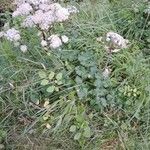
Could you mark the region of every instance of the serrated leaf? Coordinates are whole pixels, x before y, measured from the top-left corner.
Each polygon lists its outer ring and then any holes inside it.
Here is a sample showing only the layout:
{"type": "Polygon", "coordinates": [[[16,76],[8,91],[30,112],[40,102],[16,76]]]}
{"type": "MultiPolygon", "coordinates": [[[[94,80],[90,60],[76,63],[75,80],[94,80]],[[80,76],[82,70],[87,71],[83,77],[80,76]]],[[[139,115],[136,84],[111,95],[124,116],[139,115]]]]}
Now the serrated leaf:
{"type": "Polygon", "coordinates": [[[79,98],[82,99],[82,98],[86,98],[88,93],[88,89],[85,87],[81,86],[81,87],[77,89],[77,93],[79,98]]]}
{"type": "Polygon", "coordinates": [[[46,78],[47,75],[46,74],[44,71],[39,71],[38,73],[40,78],[46,78]]]}
{"type": "Polygon", "coordinates": [[[62,78],[62,73],[58,73],[56,76],[57,81],[58,80],[61,80],[62,78]]]}
{"type": "Polygon", "coordinates": [[[83,135],[84,137],[89,138],[91,137],[91,131],[90,127],[86,127],[84,130],[83,135]]]}
{"type": "Polygon", "coordinates": [[[51,72],[48,77],[51,81],[54,77],[55,75],[55,73],[54,72],[51,72]]]}
{"type": "Polygon", "coordinates": [[[82,66],[77,66],[75,69],[77,75],[81,77],[83,78],[81,79],[87,78],[88,74],[88,72],[86,68],[82,66]]]}
{"type": "Polygon", "coordinates": [[[79,133],[76,133],[74,137],[74,140],[79,140],[81,136],[81,135],[80,131],[79,133]]]}
{"type": "Polygon", "coordinates": [[[55,86],[50,86],[47,88],[47,92],[52,93],[54,92],[55,88],[55,86]]]}
{"type": "Polygon", "coordinates": [[[45,79],[41,81],[41,85],[46,85],[50,82],[49,81],[45,79]]]}
{"type": "Polygon", "coordinates": [[[70,128],[70,132],[75,132],[76,130],[76,126],[74,125],[73,124],[70,128]]]}
{"type": "Polygon", "coordinates": [[[100,99],[103,106],[106,107],[107,106],[107,102],[105,98],[102,98],[100,99]]]}
{"type": "Polygon", "coordinates": [[[77,84],[81,84],[82,82],[82,77],[81,79],[78,75],[75,79],[75,80],[77,84]]]}

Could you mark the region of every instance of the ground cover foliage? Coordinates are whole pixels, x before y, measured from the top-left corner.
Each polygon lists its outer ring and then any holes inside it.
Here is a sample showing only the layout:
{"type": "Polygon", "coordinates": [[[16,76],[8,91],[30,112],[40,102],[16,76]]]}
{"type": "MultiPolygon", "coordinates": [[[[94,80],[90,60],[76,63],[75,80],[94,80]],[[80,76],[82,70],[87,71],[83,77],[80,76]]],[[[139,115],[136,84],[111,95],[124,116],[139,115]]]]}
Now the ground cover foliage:
{"type": "MultiPolygon", "coordinates": [[[[149,58],[150,54],[150,38],[149,34],[150,16],[150,3],[145,1],[115,0],[110,1],[104,0],[97,1],[80,1],[82,2],[70,1],[60,2],[62,6],[66,7],[70,5],[76,6],[79,11],[64,22],[54,24],[50,34],[66,35],[69,39],[68,43],[64,43],[58,48],[46,47],[41,45],[41,38],[38,34],[38,28],[23,28],[20,24],[23,18],[12,18],[10,12],[4,12],[2,21],[9,22],[9,27],[14,27],[20,31],[21,39],[21,44],[26,45],[28,50],[23,51],[11,41],[4,38],[0,38],[0,122],[0,149],[41,149],[45,150],[52,149],[87,149],[91,150],[120,149],[140,149],[149,150],[150,146],[150,129],[149,125],[150,105],[150,62],[149,58]],[[105,40],[106,34],[111,31],[119,34],[129,41],[127,49],[122,49],[115,53],[108,53],[105,47],[109,45],[105,40]]],[[[8,28],[6,23],[5,28],[1,28],[1,31],[8,28]]]]}

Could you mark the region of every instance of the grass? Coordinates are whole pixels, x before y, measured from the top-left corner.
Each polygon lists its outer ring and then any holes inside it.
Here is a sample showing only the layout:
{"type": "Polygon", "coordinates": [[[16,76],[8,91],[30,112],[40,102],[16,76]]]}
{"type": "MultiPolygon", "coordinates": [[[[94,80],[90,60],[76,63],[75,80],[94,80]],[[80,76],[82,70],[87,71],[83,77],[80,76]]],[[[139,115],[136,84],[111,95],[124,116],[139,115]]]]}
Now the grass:
{"type": "MultiPolygon", "coordinates": [[[[59,33],[64,33],[71,38],[70,46],[63,47],[64,59],[60,57],[58,51],[50,56],[40,47],[40,40],[36,35],[37,30],[32,30],[22,31],[23,37],[29,48],[29,50],[26,54],[22,54],[17,48],[14,48],[12,44],[5,40],[0,40],[0,116],[0,144],[4,145],[6,149],[40,149],[44,150],[53,149],[76,150],[74,149],[98,150],[129,149],[127,150],[137,149],[150,150],[150,129],[149,125],[150,119],[149,105],[150,95],[149,91],[150,79],[149,57],[144,53],[143,49],[147,49],[144,38],[144,34],[149,30],[143,24],[139,24],[143,27],[138,27],[139,19],[141,14],[136,15],[131,12],[132,8],[131,1],[122,0],[121,2],[111,3],[106,1],[97,1],[95,5],[91,5],[89,1],[76,4],[80,11],[69,23],[64,24],[63,29],[55,25],[55,30],[59,33]],[[119,33],[129,39],[130,43],[130,48],[112,56],[111,64],[113,71],[111,75],[111,80],[114,84],[113,86],[117,85],[117,89],[110,88],[116,94],[120,88],[124,90],[125,85],[130,85],[140,91],[140,96],[135,98],[123,96],[118,97],[114,94],[114,102],[108,107],[98,111],[87,103],[80,101],[77,97],[73,97],[74,104],[68,99],[70,90],[72,86],[65,89],[52,96],[45,92],[45,88],[40,85],[40,79],[37,73],[41,70],[63,70],[66,55],[72,59],[76,56],[73,52],[79,55],[86,50],[91,51],[98,57],[97,66],[101,70],[106,61],[107,55],[102,45],[96,41],[96,38],[103,35],[112,30],[119,33]],[[69,128],[73,123],[80,127],[80,123],[78,115],[83,122],[88,122],[91,129],[92,135],[90,138],[84,139],[77,141],[73,140],[74,134],[69,132],[69,128]],[[52,112],[52,119],[59,128],[54,132],[45,128],[42,118],[47,110],[41,105],[48,98],[54,110],[52,112]],[[63,121],[58,124],[62,114],[71,118],[71,121],[63,121]],[[37,100],[40,101],[40,105],[36,104],[37,100]]],[[[75,61],[68,61],[72,67],[80,65],[75,61]]],[[[133,2],[139,6],[141,1],[133,2]]],[[[74,74],[70,76],[73,78],[74,74]]]]}

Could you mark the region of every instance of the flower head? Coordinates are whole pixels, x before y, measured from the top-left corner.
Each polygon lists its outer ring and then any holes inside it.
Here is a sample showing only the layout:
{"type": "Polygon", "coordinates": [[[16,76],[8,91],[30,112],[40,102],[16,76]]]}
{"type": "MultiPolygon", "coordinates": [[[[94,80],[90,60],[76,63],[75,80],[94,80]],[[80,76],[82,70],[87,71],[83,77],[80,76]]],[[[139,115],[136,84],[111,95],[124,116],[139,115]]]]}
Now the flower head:
{"type": "Polygon", "coordinates": [[[64,36],[61,36],[62,42],[64,43],[68,43],[69,39],[66,35],[62,35],[64,36]]]}
{"type": "Polygon", "coordinates": [[[62,44],[62,42],[59,36],[57,35],[51,35],[48,39],[50,42],[50,47],[54,49],[59,48],[62,44]]]}
{"type": "Polygon", "coordinates": [[[39,5],[39,9],[45,11],[49,11],[51,8],[51,6],[47,4],[42,3],[42,4],[39,5]]]}
{"type": "Polygon", "coordinates": [[[68,6],[67,8],[69,13],[78,13],[80,11],[74,6],[68,6]]]}
{"type": "Polygon", "coordinates": [[[16,10],[16,11],[13,12],[12,16],[14,17],[18,16],[29,15],[31,11],[32,13],[33,9],[32,6],[28,3],[24,3],[20,5],[16,10]]]}
{"type": "Polygon", "coordinates": [[[111,72],[111,69],[108,67],[106,67],[103,72],[104,73],[102,73],[104,78],[108,78],[111,72]]]}
{"type": "Polygon", "coordinates": [[[20,49],[23,53],[27,52],[27,46],[26,45],[22,45],[21,44],[20,49]]]}
{"type": "Polygon", "coordinates": [[[70,14],[68,10],[65,8],[61,8],[57,10],[56,13],[56,17],[58,22],[60,22],[64,21],[68,19],[70,14]]]}
{"type": "Polygon", "coordinates": [[[28,15],[30,16],[26,16],[28,17],[23,21],[22,26],[25,27],[34,27],[35,25],[33,21],[32,15],[28,15]]]}
{"type": "Polygon", "coordinates": [[[14,42],[14,46],[17,47],[21,44],[18,42],[14,42]]]}
{"type": "Polygon", "coordinates": [[[128,40],[125,39],[120,35],[114,32],[108,32],[106,36],[106,41],[111,42],[112,42],[112,43],[114,46],[122,49],[123,48],[127,48],[127,46],[128,40]]]}
{"type": "Polygon", "coordinates": [[[65,8],[60,5],[59,3],[55,3],[51,0],[16,0],[17,7],[16,11],[13,12],[13,17],[20,16],[24,16],[25,18],[22,24],[23,27],[33,27],[36,25],[42,29],[43,30],[47,30],[54,24],[52,23],[58,22],[62,22],[67,20],[68,19],[69,19],[70,14],[76,12],[76,7],[70,6],[69,8],[65,8]]]}
{"type": "Polygon", "coordinates": [[[8,30],[7,30],[5,34],[4,35],[8,40],[12,41],[16,41],[20,40],[21,37],[19,31],[13,28],[12,28],[8,30]]]}
{"type": "Polygon", "coordinates": [[[48,45],[47,42],[48,41],[42,40],[41,43],[42,47],[44,47],[48,45]]]}

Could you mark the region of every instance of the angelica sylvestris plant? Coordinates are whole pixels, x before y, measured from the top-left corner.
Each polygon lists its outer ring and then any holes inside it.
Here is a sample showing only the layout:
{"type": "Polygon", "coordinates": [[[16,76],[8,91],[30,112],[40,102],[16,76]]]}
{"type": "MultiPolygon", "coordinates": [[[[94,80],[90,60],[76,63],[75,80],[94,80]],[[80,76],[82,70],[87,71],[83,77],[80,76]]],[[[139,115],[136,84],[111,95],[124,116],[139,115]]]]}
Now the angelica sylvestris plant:
{"type": "Polygon", "coordinates": [[[128,47],[128,45],[129,41],[117,33],[111,31],[107,33],[105,38],[103,37],[99,37],[97,38],[97,42],[99,42],[103,43],[105,50],[106,48],[107,54],[108,54],[107,59],[103,73],[103,76],[106,78],[110,75],[111,71],[111,70],[110,66],[109,66],[111,62],[110,61],[111,55],[114,53],[116,53],[123,49],[127,49],[128,47]]]}
{"type": "MultiPolygon", "coordinates": [[[[44,47],[55,49],[60,47],[64,43],[68,43],[69,39],[66,35],[60,35],[56,33],[52,34],[51,30],[53,29],[53,25],[57,23],[61,23],[69,19],[70,15],[73,13],[77,13],[78,11],[75,6],[70,6],[66,8],[61,6],[59,3],[54,3],[53,1],[49,0],[16,0],[15,2],[16,8],[16,10],[12,13],[12,17],[15,19],[20,17],[22,21],[21,22],[20,27],[23,28],[32,28],[34,27],[38,29],[41,37],[41,46],[44,47]]],[[[2,36],[6,37],[6,39],[12,42],[14,42],[15,46],[20,44],[16,44],[16,42],[20,42],[21,40],[20,31],[19,31],[13,27],[6,31],[2,32],[2,36]]],[[[24,52],[26,52],[27,48],[23,44],[20,49],[24,52]]]]}

